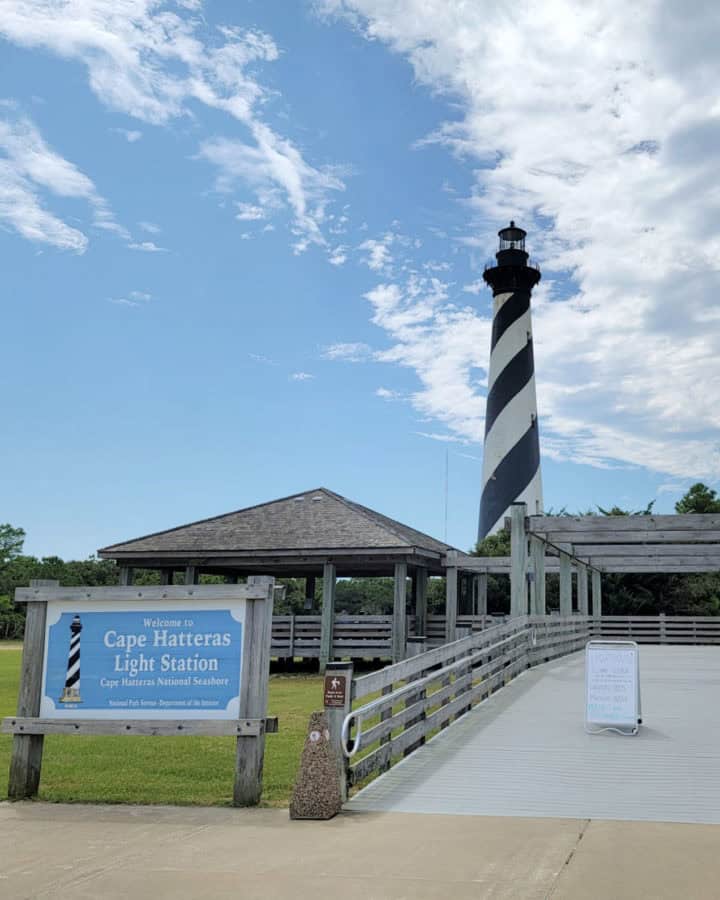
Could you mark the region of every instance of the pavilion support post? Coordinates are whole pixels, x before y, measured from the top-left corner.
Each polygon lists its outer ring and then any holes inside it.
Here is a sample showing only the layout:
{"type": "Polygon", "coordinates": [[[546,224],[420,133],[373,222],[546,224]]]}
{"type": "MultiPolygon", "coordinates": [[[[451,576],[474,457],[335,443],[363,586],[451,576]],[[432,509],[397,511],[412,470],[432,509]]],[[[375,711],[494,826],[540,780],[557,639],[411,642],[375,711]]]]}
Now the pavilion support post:
{"type": "Polygon", "coordinates": [[[581,615],[588,616],[588,571],[586,566],[582,564],[578,564],[577,569],[578,599],[578,610],[581,615]]]}
{"type": "Polygon", "coordinates": [[[465,592],[464,611],[467,615],[472,615],[474,611],[474,575],[471,573],[466,573],[464,580],[465,584],[464,588],[465,592]]]}
{"type": "Polygon", "coordinates": [[[225,584],[238,584],[239,578],[238,574],[233,574],[225,576],[225,584]]]}
{"type": "Polygon", "coordinates": [[[528,611],[527,596],[527,581],[526,577],[527,563],[526,504],[522,503],[513,503],[510,508],[511,512],[511,568],[510,572],[511,590],[511,604],[510,613],[511,617],[526,615],[528,611]]]}
{"type": "Polygon", "coordinates": [[[428,570],[424,567],[417,567],[415,571],[414,587],[415,617],[415,632],[416,636],[425,636],[427,627],[427,598],[428,570]]]}
{"type": "Polygon", "coordinates": [[[563,617],[572,615],[572,580],[571,557],[569,552],[561,551],[559,555],[560,565],[560,576],[559,580],[560,596],[560,613],[563,617]]]}
{"type": "Polygon", "coordinates": [[[488,580],[487,572],[482,572],[474,576],[474,591],[475,601],[474,614],[480,616],[487,616],[487,602],[488,580]]]}
{"type": "Polygon", "coordinates": [[[312,575],[305,578],[305,601],[304,606],[306,610],[313,610],[315,606],[316,577],[312,575]]]}
{"type": "Polygon", "coordinates": [[[473,603],[472,600],[472,575],[467,573],[461,573],[460,594],[459,612],[464,615],[472,614],[473,603]]]}
{"type": "Polygon", "coordinates": [[[336,566],[331,562],[325,562],[323,569],[323,593],[321,627],[320,654],[319,664],[321,673],[325,672],[328,662],[333,658],[333,641],[335,610],[336,580],[336,566]]]}
{"type": "Polygon", "coordinates": [[[598,618],[602,616],[602,596],[601,573],[596,570],[592,570],[592,610],[593,616],[598,618]]]}
{"type": "Polygon", "coordinates": [[[546,615],[546,590],[545,567],[545,546],[543,541],[533,535],[530,539],[531,554],[533,563],[533,572],[534,578],[532,584],[533,589],[531,611],[533,615],[538,615],[542,616],[546,615]]]}
{"type": "Polygon", "coordinates": [[[119,573],[119,585],[124,586],[131,586],[133,583],[133,568],[128,566],[121,566],[119,573]]]}
{"type": "Polygon", "coordinates": [[[199,584],[199,570],[197,566],[193,565],[187,565],[185,569],[185,585],[199,584]]]}
{"type": "MultiPolygon", "coordinates": [[[[450,563],[446,569],[446,642],[450,643],[456,640],[457,636],[458,587],[458,568],[450,563]]],[[[450,553],[447,554],[449,563],[453,561],[454,554],[450,553]]]]}
{"type": "Polygon", "coordinates": [[[407,562],[397,562],[394,567],[394,596],[392,642],[392,659],[393,663],[399,662],[405,659],[407,639],[406,629],[407,617],[407,562]]]}
{"type": "Polygon", "coordinates": [[[160,584],[164,586],[173,584],[174,570],[171,568],[162,568],[160,571],[160,584]]]}

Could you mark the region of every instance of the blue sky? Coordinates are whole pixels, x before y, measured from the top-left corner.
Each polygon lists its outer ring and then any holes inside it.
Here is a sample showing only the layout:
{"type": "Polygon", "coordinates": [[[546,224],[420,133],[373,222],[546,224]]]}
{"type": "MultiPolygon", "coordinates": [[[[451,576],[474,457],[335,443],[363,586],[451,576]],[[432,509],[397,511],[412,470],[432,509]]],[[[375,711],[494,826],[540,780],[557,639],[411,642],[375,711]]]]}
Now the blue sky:
{"type": "Polygon", "coordinates": [[[535,303],[536,359],[546,507],[576,509],[615,504],[667,511],[694,479],[717,485],[720,463],[717,435],[718,205],[713,175],[719,125],[713,78],[712,6],[702,7],[691,29],[673,3],[639,5],[639,27],[629,29],[625,4],[528,3],[511,11],[489,2],[482,15],[459,0],[438,3],[415,0],[305,3],[0,0],[0,258],[5,290],[0,519],[26,528],[28,553],[83,558],[108,543],[322,485],[443,538],[446,453],[449,466],[448,541],[464,549],[474,542],[479,501],[491,295],[478,281],[499,229],[512,216],[525,226],[544,275],[535,303]]]}

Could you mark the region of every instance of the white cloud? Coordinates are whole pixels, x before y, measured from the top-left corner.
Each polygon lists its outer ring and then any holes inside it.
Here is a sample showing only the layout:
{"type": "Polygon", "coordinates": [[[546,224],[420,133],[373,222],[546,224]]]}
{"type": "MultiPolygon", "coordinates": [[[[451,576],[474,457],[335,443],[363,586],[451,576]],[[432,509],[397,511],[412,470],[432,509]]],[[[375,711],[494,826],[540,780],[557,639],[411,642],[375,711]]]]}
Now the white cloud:
{"type": "Polygon", "coordinates": [[[137,308],[144,304],[148,303],[152,299],[152,295],[150,293],[142,291],[130,291],[126,297],[108,298],[106,299],[112,304],[124,306],[132,308],[137,308]]]}
{"type": "Polygon", "coordinates": [[[47,243],[62,249],[83,253],[89,243],[86,235],[46,208],[46,192],[61,198],[83,200],[90,205],[93,223],[96,227],[115,232],[125,237],[128,232],[115,221],[107,203],[98,193],[91,179],[70,162],[49,147],[34,124],[28,118],[11,116],[0,120],[0,221],[31,241],[47,243]]]}
{"type": "Polygon", "coordinates": [[[405,283],[382,284],[365,294],[373,309],[372,320],[389,334],[394,343],[390,348],[375,354],[380,361],[395,363],[415,371],[422,386],[408,398],[414,407],[426,417],[443,422],[459,439],[480,440],[486,399],[478,393],[477,368],[485,364],[490,340],[490,322],[479,318],[473,309],[456,307],[448,301],[446,285],[437,279],[411,274],[405,283]]]}
{"type": "MultiPolygon", "coordinates": [[[[720,331],[712,326],[720,283],[720,193],[716,176],[720,123],[715,76],[720,25],[715,3],[695,3],[691,16],[677,0],[628,4],[623,0],[532,0],[509,7],[499,0],[474,5],[458,0],[324,0],[326,10],[350,15],[354,25],[410,60],[417,81],[436,94],[445,91],[460,114],[430,137],[464,160],[476,179],[469,206],[475,221],[465,244],[493,253],[496,229],[512,217],[529,228],[531,248],[541,260],[546,278],[535,302],[535,350],[543,452],[558,460],[570,459],[596,466],[638,465],[679,477],[720,477],[719,409],[715,400],[720,392],[720,331]],[[573,282],[557,283],[557,274],[571,275],[573,282]]],[[[424,293],[409,299],[403,280],[386,281],[369,294],[376,320],[395,341],[387,356],[416,370],[421,383],[413,404],[460,435],[481,441],[484,404],[481,382],[472,373],[487,365],[490,322],[443,302],[413,324],[416,307],[426,305],[424,293]]]]}
{"type": "Polygon", "coordinates": [[[363,362],[371,359],[373,354],[370,346],[364,343],[358,342],[353,343],[337,343],[324,347],[322,352],[323,358],[330,360],[341,360],[351,362],[363,362]]]}
{"type": "Polygon", "coordinates": [[[142,132],[138,130],[133,130],[117,127],[110,130],[124,137],[128,143],[134,143],[142,138],[142,132]]]}
{"type": "Polygon", "coordinates": [[[251,66],[276,60],[280,54],[271,37],[259,31],[222,26],[210,31],[200,15],[182,14],[182,10],[200,13],[203,4],[190,0],[172,6],[157,0],[66,0],[60,6],[56,0],[1,0],[0,34],[19,45],[43,48],[86,66],[91,88],[106,106],[149,124],[164,125],[177,117],[192,116],[197,103],[225,113],[247,128],[247,141],[219,136],[203,143],[199,154],[219,167],[218,185],[227,190],[236,179],[255,189],[257,205],[267,211],[287,206],[292,210],[296,253],[312,244],[325,245],[321,227],[329,193],[344,188],[336,171],[312,167],[290,140],[278,134],[259,118],[258,107],[270,95],[249,71],[251,66]]]}
{"type": "Polygon", "coordinates": [[[132,242],[128,244],[129,249],[152,253],[163,252],[168,252],[167,248],[156,245],[153,241],[144,241],[140,242],[132,242]]]}
{"type": "Polygon", "coordinates": [[[240,202],[236,204],[238,211],[236,218],[241,221],[248,221],[264,219],[266,216],[266,211],[259,206],[252,204],[240,202]]]}
{"type": "Polygon", "coordinates": [[[301,371],[294,373],[290,376],[291,380],[298,381],[304,381],[311,380],[315,378],[315,376],[311,374],[306,372],[301,371]]]}
{"type": "Polygon", "coordinates": [[[333,266],[342,266],[347,260],[347,248],[341,244],[329,251],[328,260],[333,266]]]}
{"type": "MultiPolygon", "coordinates": [[[[456,436],[443,433],[425,432],[419,431],[414,433],[422,437],[444,443],[457,443],[464,444],[469,442],[456,436]]],[[[477,458],[466,454],[460,454],[472,459],[477,458]]]]}
{"type": "Polygon", "coordinates": [[[261,354],[249,353],[248,356],[255,361],[267,365],[276,366],[280,364],[276,361],[261,354]]]}
{"type": "Polygon", "coordinates": [[[250,121],[249,126],[255,142],[251,143],[229,138],[213,138],[202,143],[199,155],[214,164],[220,171],[215,185],[219,192],[231,192],[239,181],[255,189],[257,204],[251,207],[264,215],[289,206],[294,216],[293,234],[297,237],[294,247],[297,252],[302,252],[311,244],[327,246],[321,229],[328,192],[344,190],[344,185],[331,169],[316,169],[306,161],[292,143],[276,134],[262,122],[250,121]]]}
{"type": "Polygon", "coordinates": [[[472,294],[476,296],[480,294],[482,290],[486,287],[482,279],[478,279],[462,287],[463,292],[472,294]]]}
{"type": "Polygon", "coordinates": [[[146,232],[155,235],[161,233],[161,228],[157,225],[153,223],[145,221],[138,222],[138,224],[141,229],[146,232]]]}
{"type": "Polygon", "coordinates": [[[680,494],[687,491],[689,486],[689,482],[670,482],[661,484],[658,486],[656,491],[657,495],[670,494],[680,494]]]}
{"type": "Polygon", "coordinates": [[[403,395],[398,392],[394,390],[386,388],[382,386],[376,389],[375,394],[379,398],[390,401],[393,400],[403,399],[403,395]]]}
{"type": "Polygon", "coordinates": [[[392,265],[393,259],[390,248],[396,239],[396,235],[389,232],[381,239],[368,239],[359,245],[359,249],[367,252],[365,262],[372,271],[379,272],[389,271],[392,265]]]}

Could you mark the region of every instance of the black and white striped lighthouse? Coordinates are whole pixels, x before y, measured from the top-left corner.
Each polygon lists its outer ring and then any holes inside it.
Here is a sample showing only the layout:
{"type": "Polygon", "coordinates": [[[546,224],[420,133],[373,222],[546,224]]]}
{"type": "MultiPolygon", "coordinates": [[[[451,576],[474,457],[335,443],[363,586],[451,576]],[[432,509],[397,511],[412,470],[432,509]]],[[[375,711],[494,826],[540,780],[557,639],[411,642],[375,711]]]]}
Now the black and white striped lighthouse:
{"type": "Polygon", "coordinates": [[[483,277],[492,290],[494,301],[483,462],[483,487],[480,509],[478,540],[501,528],[509,506],[516,502],[525,502],[530,515],[541,513],[543,507],[530,301],[532,289],[542,277],[539,269],[528,264],[528,254],[525,250],[526,232],[511,221],[510,226],[499,230],[499,248],[496,254],[496,265],[486,268],[483,277]]]}
{"type": "Polygon", "coordinates": [[[70,627],[71,636],[69,649],[66,680],[64,689],[60,698],[60,703],[78,703],[82,702],[79,689],[80,685],[80,636],[82,629],[80,617],[76,614],[71,622],[70,627]]]}

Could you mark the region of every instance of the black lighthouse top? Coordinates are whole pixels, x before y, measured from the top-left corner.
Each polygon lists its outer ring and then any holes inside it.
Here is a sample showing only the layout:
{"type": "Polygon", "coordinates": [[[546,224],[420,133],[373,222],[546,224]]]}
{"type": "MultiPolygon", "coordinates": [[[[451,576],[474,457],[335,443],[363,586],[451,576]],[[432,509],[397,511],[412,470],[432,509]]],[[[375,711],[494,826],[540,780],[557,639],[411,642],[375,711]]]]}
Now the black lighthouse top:
{"type": "Polygon", "coordinates": [[[516,226],[513,220],[509,226],[502,229],[498,232],[499,240],[499,248],[495,255],[498,264],[486,267],[483,277],[492,290],[494,295],[519,290],[525,290],[530,291],[541,278],[541,273],[537,267],[529,263],[529,256],[525,249],[525,243],[526,231],[516,226]]]}

